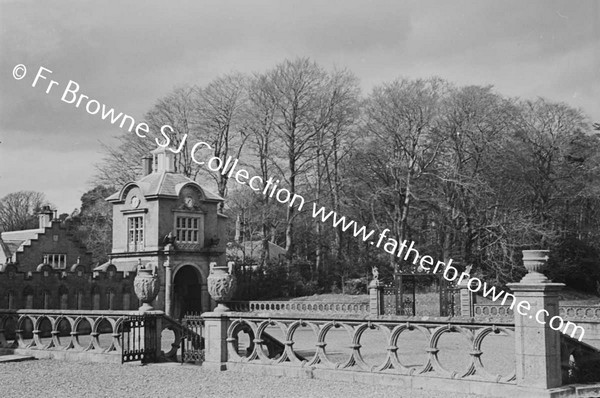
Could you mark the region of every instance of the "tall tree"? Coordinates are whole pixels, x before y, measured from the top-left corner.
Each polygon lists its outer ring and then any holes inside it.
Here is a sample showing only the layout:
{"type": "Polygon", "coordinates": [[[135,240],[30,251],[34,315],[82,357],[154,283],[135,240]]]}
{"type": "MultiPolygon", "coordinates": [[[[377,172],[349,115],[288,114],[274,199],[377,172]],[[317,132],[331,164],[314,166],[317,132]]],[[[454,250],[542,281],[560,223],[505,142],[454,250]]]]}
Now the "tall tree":
{"type": "MultiPolygon", "coordinates": [[[[374,220],[381,229],[388,224],[393,238],[400,240],[408,238],[408,221],[413,200],[418,199],[415,195],[415,188],[425,172],[431,168],[440,152],[441,142],[432,139],[432,133],[438,122],[440,103],[447,89],[447,83],[436,78],[425,80],[397,80],[374,88],[366,103],[365,128],[370,134],[366,144],[367,153],[364,165],[364,177],[371,190],[371,194],[368,199],[372,208],[377,207],[385,211],[385,217],[381,218],[373,211],[374,220]]],[[[397,257],[390,255],[390,265],[395,266],[397,257]]]]}
{"type": "Polygon", "coordinates": [[[31,191],[18,191],[7,195],[0,199],[0,231],[12,231],[37,228],[38,222],[36,215],[42,207],[47,205],[51,206],[43,193],[31,191]]]}
{"type": "Polygon", "coordinates": [[[147,113],[145,118],[150,130],[144,138],[132,133],[123,134],[119,138],[120,144],[115,147],[104,145],[105,156],[102,162],[96,165],[97,172],[93,181],[97,185],[111,186],[115,185],[119,186],[138,179],[141,173],[141,159],[159,146],[156,144],[166,145],[174,151],[178,151],[176,158],[176,167],[178,171],[193,179],[197,178],[202,168],[192,160],[190,150],[189,142],[195,143],[195,138],[200,138],[194,127],[196,123],[195,119],[194,88],[183,85],[164,97],[159,99],[147,113]],[[164,137],[164,133],[168,136],[168,140],[164,137]]]}
{"type": "MultiPolygon", "coordinates": [[[[274,131],[282,145],[279,155],[283,159],[285,167],[278,167],[292,196],[299,193],[299,188],[314,156],[314,152],[317,132],[314,128],[314,121],[318,119],[319,106],[323,92],[323,88],[326,83],[327,74],[320,66],[306,58],[291,61],[287,60],[266,73],[265,88],[275,108],[274,131]]],[[[294,246],[294,221],[296,214],[294,206],[287,206],[285,235],[288,264],[292,261],[294,246]]]]}
{"type": "MultiPolygon", "coordinates": [[[[585,153],[581,148],[587,148],[590,142],[584,132],[589,131],[590,126],[581,112],[564,104],[548,102],[542,98],[535,101],[520,101],[518,117],[514,121],[514,144],[512,148],[515,158],[519,165],[519,172],[515,177],[521,180],[528,193],[528,204],[533,215],[546,231],[556,231],[559,223],[556,217],[557,210],[562,209],[567,197],[575,197],[585,186],[585,182],[577,177],[586,173],[585,153]]],[[[552,232],[545,233],[540,230],[538,234],[538,243],[543,246],[548,244],[552,232]]]]}
{"type": "MultiPolygon", "coordinates": [[[[245,111],[247,104],[248,92],[247,88],[248,82],[246,77],[241,74],[230,74],[216,79],[203,88],[196,88],[195,105],[197,117],[197,127],[201,138],[212,146],[213,156],[221,158],[225,162],[230,155],[234,159],[239,158],[247,138],[245,111]]],[[[228,175],[221,173],[210,173],[216,184],[219,194],[224,198],[227,194],[228,175]]],[[[223,211],[224,202],[220,204],[220,211],[223,211]]]]}
{"type": "MultiPolygon", "coordinates": [[[[268,94],[266,78],[264,75],[257,75],[252,80],[249,86],[249,105],[246,113],[249,136],[249,151],[251,155],[258,162],[258,167],[252,167],[264,181],[268,180],[272,164],[271,152],[274,138],[274,133],[275,125],[274,121],[275,115],[275,104],[272,97],[268,94]]],[[[274,241],[274,232],[277,222],[273,214],[270,198],[268,195],[260,195],[259,199],[261,206],[260,218],[262,246],[261,259],[261,264],[266,267],[269,257],[269,241],[274,241]]]]}
{"type": "Polygon", "coordinates": [[[111,195],[115,189],[111,187],[97,186],[82,195],[81,200],[81,210],[72,214],[66,221],[71,227],[77,231],[78,236],[92,254],[92,258],[95,263],[100,263],[106,261],[112,249],[112,205],[104,199],[111,195]]]}
{"type": "MultiPolygon", "coordinates": [[[[343,177],[340,167],[341,163],[352,150],[352,144],[356,139],[356,124],[359,114],[359,96],[360,92],[357,78],[347,70],[335,70],[328,75],[319,107],[319,115],[314,124],[316,134],[314,177],[314,191],[316,195],[315,201],[322,204],[329,203],[332,209],[338,213],[342,211],[343,177]]],[[[321,221],[314,219],[316,234],[316,250],[315,267],[318,272],[324,264],[324,249],[326,245],[323,238],[324,225],[321,221]]],[[[333,248],[335,257],[338,261],[342,261],[342,245],[343,235],[342,226],[340,224],[335,230],[333,248]]]]}

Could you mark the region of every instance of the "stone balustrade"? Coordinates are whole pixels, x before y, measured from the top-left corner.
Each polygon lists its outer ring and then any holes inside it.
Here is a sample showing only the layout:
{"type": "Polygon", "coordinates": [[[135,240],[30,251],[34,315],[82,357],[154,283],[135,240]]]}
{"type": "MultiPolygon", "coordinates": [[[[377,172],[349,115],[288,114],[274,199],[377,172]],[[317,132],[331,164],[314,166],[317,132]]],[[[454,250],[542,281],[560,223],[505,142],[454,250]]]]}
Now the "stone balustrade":
{"type": "Polygon", "coordinates": [[[491,318],[512,319],[514,316],[514,312],[509,306],[505,305],[488,305],[474,304],[474,317],[478,318],[482,317],[483,318],[487,317],[491,318]]]}
{"type": "MultiPolygon", "coordinates": [[[[559,315],[566,321],[600,321],[600,306],[559,306],[559,315]]],[[[489,318],[512,319],[514,316],[514,312],[509,305],[502,305],[474,304],[474,318],[489,318]]]]}
{"type": "Polygon", "coordinates": [[[568,320],[579,320],[600,321],[600,306],[560,306],[559,310],[559,314],[563,319],[568,320]]]}
{"type": "Polygon", "coordinates": [[[66,310],[62,311],[54,310],[19,310],[17,311],[0,311],[0,347],[5,348],[28,348],[84,351],[93,351],[101,353],[121,353],[120,331],[122,319],[131,311],[106,311],[66,310]]]}
{"type": "Polygon", "coordinates": [[[265,312],[288,313],[321,313],[352,314],[369,314],[369,303],[340,303],[312,301],[234,301],[226,303],[231,311],[240,312],[265,312]]]}
{"type": "Polygon", "coordinates": [[[498,366],[488,365],[498,361],[499,348],[514,345],[514,325],[495,326],[482,324],[430,322],[406,322],[379,320],[365,321],[313,319],[303,319],[278,317],[236,316],[231,317],[227,333],[228,357],[230,362],[269,365],[284,364],[290,366],[307,367],[417,376],[421,375],[454,379],[465,379],[487,381],[498,383],[516,383],[514,353],[506,356],[504,363],[505,372],[501,374],[489,368],[499,369],[498,366]],[[457,357],[465,360],[459,365],[457,357]],[[239,343],[244,340],[248,341],[246,345],[239,343]]]}
{"type": "MultiPolygon", "coordinates": [[[[52,358],[57,354],[82,353],[87,355],[81,359],[94,360],[86,354],[107,354],[115,357],[114,361],[119,363],[122,350],[122,322],[127,316],[140,314],[134,311],[57,310],[0,310],[0,349],[15,350],[26,350],[28,355],[38,352],[53,352],[52,358]]],[[[180,344],[183,327],[176,321],[170,318],[160,311],[155,312],[161,318],[160,331],[171,330],[175,340],[163,351],[163,358],[170,359],[175,358],[180,344]]]]}

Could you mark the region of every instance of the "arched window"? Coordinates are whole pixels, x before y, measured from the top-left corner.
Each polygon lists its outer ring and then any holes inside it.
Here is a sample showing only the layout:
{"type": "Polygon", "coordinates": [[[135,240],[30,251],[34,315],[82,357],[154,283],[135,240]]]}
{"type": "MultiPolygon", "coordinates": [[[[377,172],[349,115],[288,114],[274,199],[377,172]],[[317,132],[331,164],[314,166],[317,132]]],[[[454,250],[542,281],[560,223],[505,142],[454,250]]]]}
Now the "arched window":
{"type": "Polygon", "coordinates": [[[64,310],[68,309],[68,289],[64,286],[60,286],[59,291],[59,296],[60,310],[64,310]]]}
{"type": "Polygon", "coordinates": [[[26,286],[23,292],[23,300],[25,304],[25,309],[33,309],[34,305],[34,292],[32,287],[30,286],[26,286]]]}
{"type": "Polygon", "coordinates": [[[10,309],[15,309],[15,305],[14,300],[15,296],[13,291],[12,290],[7,293],[7,308],[10,309]]]}
{"type": "Polygon", "coordinates": [[[108,289],[107,293],[106,294],[106,301],[108,305],[108,310],[114,310],[114,303],[115,295],[113,289],[108,289]]]}
{"type": "Polygon", "coordinates": [[[82,290],[79,290],[77,293],[76,302],[76,306],[78,310],[82,310],[84,306],[84,295],[82,290]]]}
{"type": "Polygon", "coordinates": [[[124,286],[122,292],[123,301],[123,305],[122,309],[125,310],[130,310],[131,304],[131,296],[130,287],[128,286],[124,286]]]}
{"type": "Polygon", "coordinates": [[[100,290],[98,286],[94,286],[92,289],[92,310],[100,310],[100,290]]]}
{"type": "Polygon", "coordinates": [[[50,309],[51,306],[50,301],[51,299],[49,291],[45,290],[43,292],[43,309],[50,309]]]}

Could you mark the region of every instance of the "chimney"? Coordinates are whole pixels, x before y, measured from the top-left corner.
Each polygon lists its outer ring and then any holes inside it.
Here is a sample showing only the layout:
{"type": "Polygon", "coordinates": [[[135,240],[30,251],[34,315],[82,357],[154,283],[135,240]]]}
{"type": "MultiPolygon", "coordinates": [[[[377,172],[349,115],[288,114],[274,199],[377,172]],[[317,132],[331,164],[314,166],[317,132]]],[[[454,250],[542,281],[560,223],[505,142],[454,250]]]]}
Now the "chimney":
{"type": "Polygon", "coordinates": [[[53,212],[50,208],[49,206],[43,206],[39,214],[39,229],[43,229],[46,227],[50,227],[51,225],[51,221],[53,216],[53,212]]]}
{"type": "Polygon", "coordinates": [[[175,158],[174,153],[169,150],[165,148],[160,147],[151,152],[155,158],[154,172],[175,172],[175,158]]]}
{"type": "Polygon", "coordinates": [[[142,177],[146,176],[152,173],[152,164],[153,158],[150,156],[144,156],[142,159],[142,177]]]}

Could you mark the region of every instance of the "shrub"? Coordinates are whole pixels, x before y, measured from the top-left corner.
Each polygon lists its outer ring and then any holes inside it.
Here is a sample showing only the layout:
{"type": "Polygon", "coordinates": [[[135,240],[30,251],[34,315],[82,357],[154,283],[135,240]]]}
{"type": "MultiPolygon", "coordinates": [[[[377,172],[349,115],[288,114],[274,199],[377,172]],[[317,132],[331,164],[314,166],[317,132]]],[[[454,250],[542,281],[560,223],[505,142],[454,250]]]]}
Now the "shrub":
{"type": "Polygon", "coordinates": [[[345,281],[344,288],[344,293],[351,295],[367,294],[367,288],[368,282],[366,277],[362,278],[358,278],[352,279],[345,281]]]}
{"type": "Polygon", "coordinates": [[[555,282],[561,282],[574,289],[597,294],[597,285],[600,280],[600,257],[598,251],[593,247],[574,237],[566,237],[551,249],[549,261],[544,271],[547,276],[555,282]]]}

